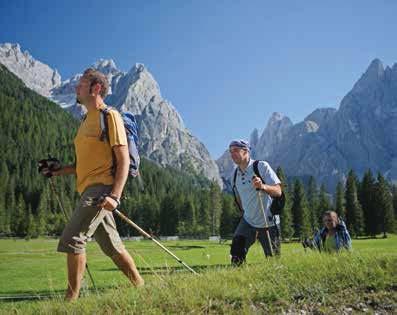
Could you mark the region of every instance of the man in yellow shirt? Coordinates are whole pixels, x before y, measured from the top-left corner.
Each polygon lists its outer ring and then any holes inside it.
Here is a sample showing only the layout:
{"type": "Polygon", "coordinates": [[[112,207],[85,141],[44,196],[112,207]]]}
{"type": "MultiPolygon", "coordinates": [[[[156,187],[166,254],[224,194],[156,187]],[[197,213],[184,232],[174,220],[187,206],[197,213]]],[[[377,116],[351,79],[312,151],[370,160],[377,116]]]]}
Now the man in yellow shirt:
{"type": "Polygon", "coordinates": [[[76,88],[77,101],[87,107],[87,116],[81,124],[74,141],[76,156],[76,164],[63,167],[50,173],[55,176],[73,174],[77,175],[77,190],[81,195],[81,199],[63,232],[58,245],[58,251],[67,253],[68,287],[65,299],[74,300],[78,298],[86,263],[86,257],[85,250],[87,239],[94,236],[102,251],[111,258],[135,286],[142,286],[145,282],[140,275],[130,254],[126,251],[118,233],[112,211],[118,207],[124,186],[128,177],[129,163],[129,155],[125,130],[121,116],[116,110],[110,110],[107,116],[108,122],[108,141],[101,141],[100,110],[106,107],[103,100],[108,93],[109,85],[106,78],[101,72],[90,68],[85,71],[76,88]],[[100,206],[93,206],[87,201],[102,198],[100,206]],[[115,171],[112,167],[115,162],[115,171]]]}

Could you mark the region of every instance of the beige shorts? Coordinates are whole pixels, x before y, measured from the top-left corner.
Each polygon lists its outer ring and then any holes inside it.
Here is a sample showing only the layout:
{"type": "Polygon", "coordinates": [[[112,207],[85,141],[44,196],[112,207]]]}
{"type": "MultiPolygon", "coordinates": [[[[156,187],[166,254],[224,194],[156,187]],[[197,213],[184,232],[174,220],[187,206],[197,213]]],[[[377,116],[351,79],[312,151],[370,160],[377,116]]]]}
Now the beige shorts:
{"type": "Polygon", "coordinates": [[[80,202],[75,209],[70,220],[65,227],[61,236],[58,246],[57,251],[61,252],[81,254],[85,252],[87,240],[93,236],[105,254],[111,257],[124,251],[124,246],[120,238],[112,212],[93,206],[88,206],[86,201],[92,198],[98,198],[107,193],[110,193],[112,186],[99,184],[88,187],[81,196],[80,202]]]}

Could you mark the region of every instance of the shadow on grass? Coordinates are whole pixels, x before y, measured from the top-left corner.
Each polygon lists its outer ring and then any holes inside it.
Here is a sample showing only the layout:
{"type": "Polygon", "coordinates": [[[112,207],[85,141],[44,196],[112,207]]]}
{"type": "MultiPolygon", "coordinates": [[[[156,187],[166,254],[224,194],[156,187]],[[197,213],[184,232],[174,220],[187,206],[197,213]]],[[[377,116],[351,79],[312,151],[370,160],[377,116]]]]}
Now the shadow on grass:
{"type": "Polygon", "coordinates": [[[205,249],[206,247],[207,246],[191,245],[168,245],[167,248],[170,248],[183,250],[200,249],[205,249]]]}
{"type": "MultiPolygon", "coordinates": [[[[190,273],[185,267],[181,265],[182,266],[167,266],[145,267],[139,267],[138,269],[140,274],[144,275],[163,274],[170,274],[183,272],[190,273]]],[[[212,265],[188,265],[197,272],[204,271],[215,270],[220,269],[231,268],[230,264],[216,264],[212,265]]],[[[110,271],[114,272],[119,270],[116,268],[107,268],[105,269],[99,269],[102,271],[110,271]]]]}

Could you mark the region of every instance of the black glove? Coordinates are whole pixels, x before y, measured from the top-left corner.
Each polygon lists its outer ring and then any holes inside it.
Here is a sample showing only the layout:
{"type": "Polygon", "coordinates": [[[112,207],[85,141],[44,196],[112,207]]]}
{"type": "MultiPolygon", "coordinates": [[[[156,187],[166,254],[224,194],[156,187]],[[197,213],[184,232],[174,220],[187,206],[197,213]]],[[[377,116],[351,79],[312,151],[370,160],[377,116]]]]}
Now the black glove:
{"type": "Polygon", "coordinates": [[[47,159],[43,159],[38,162],[38,172],[42,174],[44,176],[49,178],[52,177],[52,173],[53,171],[57,171],[61,169],[61,164],[59,160],[55,158],[50,157],[47,159]]]}

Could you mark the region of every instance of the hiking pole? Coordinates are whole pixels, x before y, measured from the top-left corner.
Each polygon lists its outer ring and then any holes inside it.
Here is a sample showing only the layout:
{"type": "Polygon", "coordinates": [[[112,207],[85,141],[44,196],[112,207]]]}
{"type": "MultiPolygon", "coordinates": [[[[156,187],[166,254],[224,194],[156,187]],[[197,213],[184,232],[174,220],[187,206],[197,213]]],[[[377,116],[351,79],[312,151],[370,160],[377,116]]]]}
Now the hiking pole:
{"type": "Polygon", "coordinates": [[[112,212],[114,212],[122,219],[137,230],[140,234],[156,243],[159,246],[176,260],[183,265],[183,266],[194,274],[198,274],[197,272],[190,267],[184,262],[180,259],[163,245],[146,232],[131,220],[121,212],[116,209],[112,212]]]}
{"type": "MultiPolygon", "coordinates": [[[[57,192],[55,188],[55,185],[53,181],[52,177],[49,177],[50,186],[53,193],[54,194],[59,206],[61,209],[67,221],[71,220],[70,219],[67,213],[64,208],[57,192]]],[[[85,265],[86,269],[91,281],[95,291],[97,291],[97,289],[92,275],[89,269],[88,264],[87,262],[85,265]]]]}
{"type": "Polygon", "coordinates": [[[264,226],[265,234],[265,238],[268,245],[268,247],[270,250],[270,256],[273,256],[273,251],[271,239],[269,231],[269,228],[267,216],[266,216],[262,198],[261,193],[259,188],[256,189],[257,193],[257,197],[265,220],[265,228],[264,226]]]}

